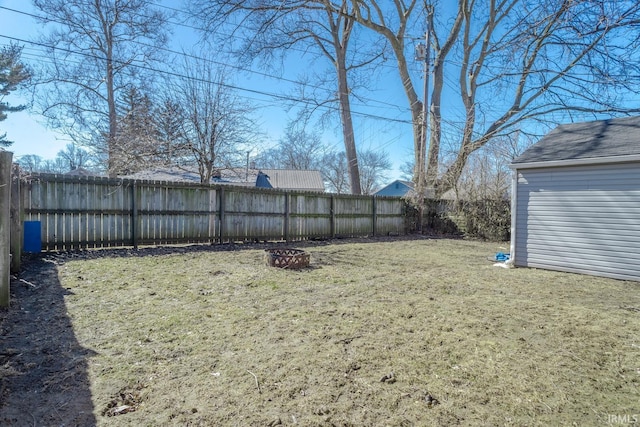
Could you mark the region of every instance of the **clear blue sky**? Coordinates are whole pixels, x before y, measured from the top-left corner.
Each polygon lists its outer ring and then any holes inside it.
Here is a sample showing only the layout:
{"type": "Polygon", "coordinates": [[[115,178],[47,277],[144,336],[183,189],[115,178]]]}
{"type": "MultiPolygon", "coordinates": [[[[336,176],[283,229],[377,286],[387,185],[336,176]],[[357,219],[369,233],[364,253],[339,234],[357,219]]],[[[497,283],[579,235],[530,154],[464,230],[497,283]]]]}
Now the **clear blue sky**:
{"type": "MultiPolygon", "coordinates": [[[[359,149],[385,150],[390,156],[395,169],[388,174],[390,179],[398,178],[401,165],[412,158],[412,132],[410,124],[394,122],[394,120],[410,120],[407,103],[393,63],[383,65],[388,69],[387,77],[379,83],[380,91],[365,94],[367,100],[360,102],[354,101],[352,108],[358,114],[354,114],[356,141],[359,149]],[[385,117],[393,120],[384,120],[371,116],[385,117]]],[[[256,90],[271,93],[285,93],[292,84],[280,78],[266,76],[261,73],[243,73],[239,72],[233,84],[248,91],[239,91],[239,95],[246,98],[258,107],[256,116],[266,136],[264,145],[273,145],[280,138],[288,120],[296,116],[294,111],[287,112],[282,102],[250,91],[256,90]]],[[[7,138],[15,142],[10,148],[16,157],[28,154],[36,154],[45,159],[53,158],[69,141],[64,135],[48,130],[40,117],[26,111],[9,115],[8,119],[0,123],[0,132],[7,132],[7,138]]],[[[27,15],[0,9],[0,46],[11,42],[6,36],[29,40],[34,39],[43,28],[27,15]]],[[[199,38],[194,31],[179,25],[175,26],[169,49],[190,51],[199,38]]],[[[286,65],[284,79],[294,80],[306,66],[293,52],[286,65]]],[[[325,128],[323,135],[324,142],[335,144],[337,149],[343,149],[339,122],[325,128]]],[[[0,6],[28,13],[34,13],[30,2],[23,0],[0,0],[0,6]]],[[[23,58],[24,62],[38,61],[39,49],[27,43],[20,43],[24,45],[23,58]]],[[[181,0],[164,0],[161,4],[175,8],[181,8],[181,0]]],[[[10,103],[19,103],[25,99],[11,96],[10,103]]],[[[415,71],[420,74],[421,64],[415,62],[415,71]]],[[[416,86],[421,87],[420,81],[416,81],[416,86]]]]}

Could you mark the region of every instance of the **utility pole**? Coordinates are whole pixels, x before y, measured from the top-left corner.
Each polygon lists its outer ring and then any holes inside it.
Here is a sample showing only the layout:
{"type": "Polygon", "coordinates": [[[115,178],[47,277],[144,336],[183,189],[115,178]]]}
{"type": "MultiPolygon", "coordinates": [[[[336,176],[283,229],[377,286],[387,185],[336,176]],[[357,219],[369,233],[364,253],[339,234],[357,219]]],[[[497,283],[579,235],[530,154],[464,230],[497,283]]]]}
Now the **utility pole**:
{"type": "Polygon", "coordinates": [[[416,165],[417,173],[416,191],[418,199],[418,230],[422,232],[422,222],[423,216],[426,185],[426,165],[426,148],[428,140],[428,123],[429,103],[428,96],[430,68],[430,39],[431,27],[429,17],[430,13],[428,8],[425,37],[425,43],[416,45],[416,60],[424,62],[424,70],[423,101],[420,128],[419,164],[416,165]]]}
{"type": "Polygon", "coordinates": [[[420,151],[420,157],[421,161],[417,168],[421,174],[420,176],[422,180],[425,170],[426,162],[426,147],[428,140],[427,136],[428,132],[429,105],[428,92],[429,88],[430,66],[430,33],[431,31],[429,19],[427,17],[427,29],[425,35],[425,44],[420,43],[416,47],[416,60],[424,62],[424,72],[423,99],[421,123],[420,122],[421,129],[420,138],[421,142],[420,151]]]}

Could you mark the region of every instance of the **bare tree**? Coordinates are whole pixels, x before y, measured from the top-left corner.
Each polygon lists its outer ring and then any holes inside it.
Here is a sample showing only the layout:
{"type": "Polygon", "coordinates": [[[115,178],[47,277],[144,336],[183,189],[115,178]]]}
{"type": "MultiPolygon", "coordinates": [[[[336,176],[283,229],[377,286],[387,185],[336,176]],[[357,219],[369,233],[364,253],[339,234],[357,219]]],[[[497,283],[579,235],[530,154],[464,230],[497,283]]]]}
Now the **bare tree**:
{"type": "Polygon", "coordinates": [[[81,168],[83,169],[92,166],[92,156],[85,150],[72,143],[66,145],[65,149],[58,152],[56,159],[60,159],[62,163],[67,164],[64,172],[76,170],[81,168]]]}
{"type": "Polygon", "coordinates": [[[285,134],[280,140],[277,151],[280,167],[285,168],[303,170],[316,170],[320,168],[322,159],[329,148],[322,142],[320,135],[316,132],[310,132],[303,128],[296,122],[293,121],[288,124],[285,134]]]}
{"type": "Polygon", "coordinates": [[[158,48],[166,44],[166,17],[148,0],[34,0],[33,4],[42,17],[41,21],[55,26],[40,42],[46,49],[51,65],[44,68],[40,84],[45,85],[39,93],[39,101],[43,112],[52,126],[64,129],[74,141],[105,149],[109,174],[116,173],[113,162],[117,155],[118,116],[117,105],[118,94],[135,82],[138,87],[149,80],[141,77],[145,69],[157,58],[158,48]]]}
{"type": "Polygon", "coordinates": [[[426,184],[424,176],[420,176],[422,168],[418,166],[424,164],[425,143],[423,139],[422,114],[422,105],[414,85],[407,56],[407,49],[406,42],[411,40],[407,38],[407,31],[418,12],[419,2],[415,0],[408,1],[400,0],[394,0],[391,8],[376,1],[350,0],[351,10],[350,17],[358,23],[383,36],[388,41],[397,61],[397,69],[410,107],[413,125],[415,166],[414,171],[414,178],[416,182],[416,188],[420,189],[424,188],[426,184]]]}
{"type": "MultiPolygon", "coordinates": [[[[453,187],[458,199],[473,200],[502,200],[508,197],[511,184],[511,171],[509,167],[510,163],[523,152],[526,148],[534,143],[532,139],[517,132],[510,135],[492,139],[482,147],[471,154],[459,179],[453,187]]],[[[454,155],[452,161],[456,161],[454,155]]]]}
{"type": "MultiPolygon", "coordinates": [[[[360,162],[362,194],[371,194],[378,188],[383,185],[387,177],[386,173],[391,169],[392,165],[387,153],[383,151],[367,150],[362,150],[357,153],[360,162]]],[[[346,156],[344,152],[339,152],[333,151],[326,154],[322,159],[320,169],[330,191],[340,194],[345,193],[349,193],[349,179],[346,161],[346,156]]]]}
{"type": "Polygon", "coordinates": [[[34,173],[38,172],[49,173],[64,173],[81,168],[86,169],[93,169],[94,165],[94,160],[91,154],[85,150],[71,143],[66,145],[64,149],[59,151],[54,159],[44,159],[40,156],[31,154],[21,156],[16,160],[22,170],[28,173],[34,173]]]}
{"type": "Polygon", "coordinates": [[[42,157],[37,155],[30,154],[28,155],[24,155],[19,157],[16,161],[22,170],[28,173],[33,173],[41,171],[43,166],[43,161],[42,157]]]}
{"type": "Polygon", "coordinates": [[[68,165],[65,160],[59,157],[55,157],[54,159],[47,159],[43,161],[40,172],[44,173],[59,174],[63,174],[69,172],[68,165]]]}
{"type": "Polygon", "coordinates": [[[424,9],[419,1],[393,0],[391,7],[376,0],[351,0],[352,18],[388,40],[396,57],[398,70],[411,111],[414,128],[414,156],[416,165],[424,163],[425,143],[421,138],[422,105],[416,93],[414,80],[408,68],[406,38],[407,29],[426,15],[431,35],[433,86],[429,101],[430,129],[427,172],[425,176],[417,176],[418,167],[414,168],[414,182],[435,188],[440,195],[457,182],[470,155],[494,138],[510,134],[532,122],[554,123],[567,117],[604,114],[609,115],[640,111],[623,94],[637,91],[640,81],[639,64],[628,59],[638,55],[639,43],[640,4],[632,1],[613,2],[604,0],[577,1],[565,0],[530,1],[526,0],[491,0],[487,2],[459,0],[453,13],[441,2],[426,0],[424,9]],[[443,104],[444,95],[453,84],[465,119],[461,122],[445,118],[443,104]],[[456,158],[439,174],[441,144],[445,134],[458,134],[456,158]],[[455,80],[447,82],[448,76],[456,76],[455,80]]]}
{"type": "Polygon", "coordinates": [[[262,150],[252,157],[251,162],[257,169],[278,169],[282,168],[281,155],[280,146],[275,147],[266,149],[262,149],[262,150]]]}
{"type": "Polygon", "coordinates": [[[340,152],[332,151],[324,156],[322,163],[323,166],[321,170],[329,191],[340,194],[350,193],[348,168],[347,165],[347,159],[344,152],[340,152]]]}
{"type": "MultiPolygon", "coordinates": [[[[382,186],[387,178],[386,173],[391,169],[392,165],[387,153],[383,151],[367,150],[362,150],[357,153],[360,162],[362,194],[371,194],[378,188],[382,186]]],[[[331,151],[322,158],[320,169],[327,184],[328,190],[340,194],[345,193],[349,193],[349,178],[345,153],[341,152],[331,151]]]]}
{"type": "Polygon", "coordinates": [[[253,158],[258,168],[262,168],[308,170],[321,170],[325,156],[330,151],[328,145],[323,142],[319,133],[313,130],[307,130],[304,126],[297,121],[290,121],[287,125],[285,133],[279,140],[275,147],[263,150],[253,158]]]}
{"type": "Polygon", "coordinates": [[[364,150],[359,153],[359,157],[361,161],[361,183],[363,194],[371,194],[383,184],[384,180],[386,180],[386,172],[391,169],[392,165],[386,152],[382,151],[368,150],[364,150]]]}
{"type": "Polygon", "coordinates": [[[62,174],[70,171],[69,166],[65,159],[59,156],[53,159],[43,159],[39,156],[35,155],[24,155],[19,158],[17,162],[22,170],[28,173],[45,173],[62,174]]]}
{"type": "Polygon", "coordinates": [[[382,56],[382,49],[369,39],[369,43],[374,45],[374,49],[366,49],[361,45],[356,49],[350,47],[354,31],[354,20],[351,16],[348,0],[333,2],[329,0],[300,0],[291,2],[255,0],[191,0],[194,8],[210,26],[215,28],[228,22],[230,18],[237,17],[242,23],[240,28],[245,28],[250,42],[241,46],[242,55],[252,57],[263,57],[265,63],[272,63],[275,55],[285,55],[291,47],[298,46],[316,58],[321,57],[326,59],[333,69],[334,78],[327,81],[317,76],[312,80],[312,96],[309,96],[309,85],[302,83],[299,100],[306,105],[306,113],[314,113],[318,107],[337,103],[341,123],[352,194],[361,194],[360,176],[351,109],[351,96],[353,96],[354,80],[349,78],[355,70],[372,64],[382,56]],[[332,89],[324,91],[325,86],[332,89]]]}
{"type": "Polygon", "coordinates": [[[178,106],[182,116],[181,129],[175,134],[180,138],[178,144],[181,149],[188,149],[190,158],[198,165],[201,182],[209,183],[216,168],[228,167],[238,163],[254,142],[259,133],[251,115],[253,110],[247,103],[239,98],[227,81],[224,70],[217,69],[212,61],[189,56],[185,61],[176,78],[169,85],[167,96],[173,105],[178,106]]]}
{"type": "MultiPolygon", "coordinates": [[[[25,84],[31,77],[31,72],[20,59],[22,48],[17,45],[11,45],[0,48],[0,121],[7,119],[7,113],[17,112],[25,109],[27,105],[10,105],[5,101],[5,97],[25,84]]],[[[5,134],[0,134],[0,147],[6,147],[11,145],[13,141],[8,141],[5,134]]]]}
{"type": "Polygon", "coordinates": [[[493,143],[489,143],[480,149],[471,154],[461,175],[454,188],[458,200],[469,200],[473,201],[482,200],[498,200],[504,198],[509,188],[511,175],[504,159],[497,154],[493,143]]]}
{"type": "MultiPolygon", "coordinates": [[[[284,168],[306,170],[319,170],[330,192],[341,194],[350,193],[349,171],[345,152],[332,150],[328,145],[323,143],[318,133],[304,130],[299,128],[296,122],[290,122],[285,135],[276,147],[264,151],[254,158],[256,165],[260,168],[284,168]]],[[[361,161],[361,184],[364,194],[371,194],[381,183],[385,178],[385,172],[392,168],[387,153],[369,150],[357,153],[361,161]]]]}

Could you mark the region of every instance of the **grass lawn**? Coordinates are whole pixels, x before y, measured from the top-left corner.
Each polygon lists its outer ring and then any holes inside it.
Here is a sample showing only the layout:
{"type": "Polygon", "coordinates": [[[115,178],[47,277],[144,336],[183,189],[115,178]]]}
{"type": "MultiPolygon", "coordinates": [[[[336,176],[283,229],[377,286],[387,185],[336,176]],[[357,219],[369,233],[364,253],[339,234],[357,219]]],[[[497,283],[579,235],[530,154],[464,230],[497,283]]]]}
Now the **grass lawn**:
{"type": "Polygon", "coordinates": [[[109,257],[65,262],[58,266],[59,282],[69,293],[63,298],[79,344],[95,353],[87,362],[94,411],[98,424],[111,426],[174,425],[300,426],[605,425],[640,412],[640,283],[530,269],[496,269],[486,258],[506,248],[500,244],[458,240],[419,239],[376,242],[349,242],[310,246],[312,267],[297,272],[265,266],[263,250],[205,251],[138,257],[109,257]]]}

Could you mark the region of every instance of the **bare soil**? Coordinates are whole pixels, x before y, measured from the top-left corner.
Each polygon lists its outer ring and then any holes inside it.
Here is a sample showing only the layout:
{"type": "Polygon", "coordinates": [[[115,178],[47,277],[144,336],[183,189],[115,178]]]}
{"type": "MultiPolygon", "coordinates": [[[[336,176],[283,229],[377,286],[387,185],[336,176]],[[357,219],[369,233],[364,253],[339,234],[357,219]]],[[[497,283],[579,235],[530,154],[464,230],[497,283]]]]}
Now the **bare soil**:
{"type": "Polygon", "coordinates": [[[299,426],[603,425],[640,415],[640,284],[543,270],[495,268],[486,258],[505,249],[505,244],[423,238],[370,239],[295,244],[311,253],[311,267],[300,270],[285,270],[266,266],[263,249],[274,245],[236,245],[91,251],[44,255],[25,261],[23,272],[12,281],[12,307],[0,311],[0,425],[24,426],[159,425],[299,426]]]}

